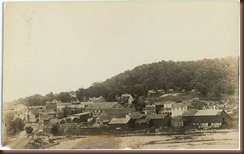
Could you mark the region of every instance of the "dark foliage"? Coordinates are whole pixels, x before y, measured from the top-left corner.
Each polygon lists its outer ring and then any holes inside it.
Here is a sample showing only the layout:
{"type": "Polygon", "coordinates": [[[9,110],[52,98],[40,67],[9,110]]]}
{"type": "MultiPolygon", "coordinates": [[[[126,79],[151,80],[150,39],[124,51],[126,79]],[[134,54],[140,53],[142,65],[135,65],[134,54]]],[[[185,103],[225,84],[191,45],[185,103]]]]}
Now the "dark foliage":
{"type": "Polygon", "coordinates": [[[37,94],[32,96],[20,99],[18,101],[29,106],[36,105],[45,105],[45,102],[56,99],[62,102],[69,102],[78,100],[81,101],[86,101],[90,97],[96,97],[103,96],[106,101],[116,101],[116,96],[119,96],[124,93],[128,93],[135,97],[142,96],[146,96],[149,90],[155,90],[164,89],[167,93],[171,88],[178,92],[183,90],[187,93],[193,89],[197,89],[206,99],[219,100],[222,94],[232,94],[238,91],[238,58],[228,57],[230,58],[214,59],[207,59],[196,61],[179,62],[169,61],[165,61],[149,64],[144,64],[137,67],[132,70],[125,71],[125,72],[99,83],[95,83],[87,89],[81,88],[76,91],[67,92],[63,92],[56,94],[50,93],[45,96],[37,95],[37,94]]]}
{"type": "Polygon", "coordinates": [[[28,127],[26,127],[25,130],[27,134],[31,134],[33,132],[33,128],[30,126],[28,127]]]}
{"type": "Polygon", "coordinates": [[[4,117],[5,127],[6,125],[6,130],[8,135],[15,135],[20,132],[24,130],[24,128],[25,124],[23,120],[19,118],[15,118],[13,114],[14,113],[7,113],[4,117]]]}

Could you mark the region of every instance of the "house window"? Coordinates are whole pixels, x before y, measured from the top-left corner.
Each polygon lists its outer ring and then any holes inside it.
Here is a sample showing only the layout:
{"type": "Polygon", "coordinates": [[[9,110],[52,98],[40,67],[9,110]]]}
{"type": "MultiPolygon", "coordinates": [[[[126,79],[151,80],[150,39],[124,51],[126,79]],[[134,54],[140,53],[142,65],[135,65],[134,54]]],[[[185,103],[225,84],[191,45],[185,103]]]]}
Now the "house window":
{"type": "Polygon", "coordinates": [[[208,123],[208,126],[211,126],[211,123],[208,123]]]}

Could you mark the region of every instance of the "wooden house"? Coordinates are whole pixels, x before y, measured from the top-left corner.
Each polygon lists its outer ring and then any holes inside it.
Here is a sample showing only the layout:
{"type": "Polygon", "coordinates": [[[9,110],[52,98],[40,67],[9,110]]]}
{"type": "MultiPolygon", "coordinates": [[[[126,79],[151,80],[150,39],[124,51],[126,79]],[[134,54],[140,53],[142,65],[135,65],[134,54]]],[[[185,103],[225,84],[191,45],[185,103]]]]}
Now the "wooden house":
{"type": "Polygon", "coordinates": [[[118,129],[116,128],[123,129],[131,128],[133,124],[131,119],[129,118],[112,118],[110,122],[108,124],[111,128],[115,128],[118,129]]]}
{"type": "Polygon", "coordinates": [[[103,110],[110,109],[120,109],[125,108],[117,102],[105,102],[103,103],[93,103],[89,104],[85,107],[85,111],[90,112],[91,112],[94,117],[97,117],[103,110]]]}
{"type": "Polygon", "coordinates": [[[147,120],[148,118],[151,122],[151,124],[150,122],[151,126],[156,127],[169,127],[171,122],[171,117],[168,115],[164,115],[150,114],[151,115],[147,115],[146,118],[147,120]]]}
{"type": "Polygon", "coordinates": [[[183,113],[185,114],[181,115],[183,116],[184,126],[190,126],[200,128],[214,128],[227,127],[231,124],[232,118],[223,110],[189,110],[183,113]]]}
{"type": "Polygon", "coordinates": [[[121,108],[117,109],[106,109],[102,110],[100,114],[98,115],[97,122],[101,123],[109,121],[113,118],[125,118],[127,114],[131,113],[131,109],[129,108],[121,108]]]}

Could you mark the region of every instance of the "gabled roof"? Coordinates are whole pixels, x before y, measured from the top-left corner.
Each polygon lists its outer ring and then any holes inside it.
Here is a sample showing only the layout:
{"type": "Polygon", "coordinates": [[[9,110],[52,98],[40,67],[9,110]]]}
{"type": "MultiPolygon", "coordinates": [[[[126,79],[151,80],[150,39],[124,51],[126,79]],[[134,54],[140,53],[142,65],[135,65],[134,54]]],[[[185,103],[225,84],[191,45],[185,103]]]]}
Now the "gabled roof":
{"type": "Polygon", "coordinates": [[[213,116],[220,115],[223,110],[188,110],[184,112],[183,115],[184,116],[213,116]]]}
{"type": "Polygon", "coordinates": [[[138,112],[134,112],[127,115],[132,119],[140,119],[144,117],[145,119],[146,115],[144,114],[142,114],[138,112]]]}
{"type": "Polygon", "coordinates": [[[130,118],[112,118],[110,122],[107,124],[127,124],[129,122],[130,118]]]}
{"type": "Polygon", "coordinates": [[[149,114],[151,115],[147,115],[146,118],[149,119],[163,119],[169,115],[165,115],[159,114],[161,115],[155,114],[149,114]]]}
{"type": "Polygon", "coordinates": [[[81,105],[85,105],[94,104],[94,102],[80,102],[81,105]]]}
{"type": "Polygon", "coordinates": [[[49,124],[52,124],[53,125],[60,122],[60,120],[54,117],[52,117],[49,122],[49,124]]]}
{"type": "Polygon", "coordinates": [[[195,114],[196,112],[197,114],[198,110],[187,110],[181,115],[184,116],[194,116],[195,114]]]}
{"type": "Polygon", "coordinates": [[[83,115],[90,114],[90,112],[83,112],[81,113],[71,115],[74,116],[78,116],[83,115]]]}
{"type": "Polygon", "coordinates": [[[102,96],[98,97],[89,98],[89,100],[96,100],[94,101],[104,99],[104,97],[102,96]]]}
{"type": "Polygon", "coordinates": [[[101,112],[102,113],[100,114],[105,113],[109,115],[113,115],[126,114],[130,113],[133,111],[129,108],[124,108],[120,109],[105,109],[101,112]]]}
{"type": "Polygon", "coordinates": [[[103,103],[96,103],[88,104],[86,108],[85,106],[85,109],[91,110],[95,110],[93,109],[98,110],[109,109],[114,108],[112,107],[118,104],[118,102],[105,102],[103,103]]]}
{"type": "Polygon", "coordinates": [[[220,115],[223,110],[200,110],[194,115],[197,116],[207,116],[220,115]]]}

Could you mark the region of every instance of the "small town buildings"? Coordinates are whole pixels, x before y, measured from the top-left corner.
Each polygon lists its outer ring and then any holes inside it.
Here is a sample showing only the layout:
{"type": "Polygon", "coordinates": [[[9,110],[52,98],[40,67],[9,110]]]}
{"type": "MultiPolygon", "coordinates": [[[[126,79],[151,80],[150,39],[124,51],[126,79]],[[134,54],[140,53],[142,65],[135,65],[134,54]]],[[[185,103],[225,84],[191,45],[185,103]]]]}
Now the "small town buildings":
{"type": "Polygon", "coordinates": [[[43,117],[43,124],[46,125],[52,125],[59,124],[60,120],[53,115],[45,115],[47,116],[43,117]]]}
{"type": "Polygon", "coordinates": [[[34,123],[38,123],[40,119],[40,113],[44,111],[44,108],[28,108],[27,112],[25,113],[26,117],[25,120],[26,118],[26,122],[34,123]]]}
{"type": "Polygon", "coordinates": [[[157,93],[162,94],[160,95],[165,94],[165,90],[163,89],[159,89],[158,91],[157,89],[157,93]]]}
{"type": "Polygon", "coordinates": [[[126,103],[130,105],[133,103],[134,99],[131,94],[122,94],[120,98],[119,96],[119,101],[123,102],[121,103],[126,103]]]}
{"type": "Polygon", "coordinates": [[[136,128],[140,128],[157,127],[169,127],[171,122],[171,117],[168,115],[148,114],[150,115],[144,114],[142,114],[138,112],[134,112],[136,113],[131,113],[126,116],[127,117],[131,119],[134,125],[132,125],[136,128]]]}
{"type": "Polygon", "coordinates": [[[92,117],[92,114],[89,112],[82,112],[84,113],[80,113],[69,116],[72,117],[71,120],[72,118],[72,122],[77,123],[84,122],[88,122],[88,119],[92,117]]]}
{"type": "Polygon", "coordinates": [[[51,111],[49,110],[56,111],[57,111],[57,105],[58,101],[54,100],[49,102],[48,103],[47,101],[45,106],[47,111],[48,110],[51,111]]]}
{"type": "Polygon", "coordinates": [[[86,108],[89,104],[93,104],[95,102],[80,102],[81,108],[86,108]]]}
{"type": "Polygon", "coordinates": [[[172,104],[172,110],[171,117],[182,116],[182,115],[187,109],[187,105],[183,103],[174,103],[176,104],[172,104]]]}
{"type": "Polygon", "coordinates": [[[171,127],[180,128],[178,127],[183,127],[184,125],[183,124],[183,120],[182,116],[175,116],[177,117],[172,117],[171,122],[171,127]]]}
{"type": "Polygon", "coordinates": [[[171,123],[171,117],[168,115],[164,115],[150,114],[151,115],[147,115],[146,118],[147,120],[148,118],[151,122],[151,126],[156,127],[170,127],[171,123]]]}
{"type": "Polygon", "coordinates": [[[152,126],[152,122],[151,119],[147,119],[146,117],[142,117],[141,119],[138,119],[134,121],[133,128],[138,129],[144,129],[148,128],[152,126]]]}
{"type": "Polygon", "coordinates": [[[148,90],[148,96],[149,96],[153,95],[157,93],[155,90],[148,90]]]}
{"type": "Polygon", "coordinates": [[[167,103],[157,103],[156,106],[156,112],[157,114],[170,115],[172,117],[181,116],[187,109],[187,105],[184,103],[180,103],[171,102],[167,103]]]}
{"type": "Polygon", "coordinates": [[[79,105],[69,105],[62,109],[62,111],[63,111],[65,116],[74,114],[81,113],[85,111],[85,108],[83,108],[79,105]]]}
{"type": "Polygon", "coordinates": [[[54,111],[42,111],[44,112],[40,112],[39,115],[39,122],[40,124],[44,124],[46,122],[44,122],[47,117],[56,117],[56,112],[54,111]]]}
{"type": "Polygon", "coordinates": [[[57,111],[59,111],[63,110],[63,108],[67,107],[73,103],[68,103],[58,102],[57,105],[57,111]]]}
{"type": "Polygon", "coordinates": [[[109,121],[108,125],[113,128],[116,128],[121,129],[119,128],[124,129],[131,128],[133,125],[132,120],[129,118],[112,118],[110,122],[109,121]]]}
{"type": "Polygon", "coordinates": [[[156,114],[156,105],[146,105],[145,110],[145,114],[156,114]]]}
{"type": "Polygon", "coordinates": [[[39,113],[42,112],[38,109],[31,109],[33,110],[29,110],[26,114],[26,122],[31,123],[38,123],[39,121],[39,113]]]}
{"type": "Polygon", "coordinates": [[[97,97],[89,98],[89,102],[99,103],[104,102],[105,102],[105,100],[103,96],[98,97],[96,98],[97,97]]]}
{"type": "Polygon", "coordinates": [[[131,119],[135,121],[136,120],[146,118],[146,114],[144,114],[137,112],[134,112],[127,114],[126,117],[131,119]]]}
{"type": "Polygon", "coordinates": [[[105,102],[103,103],[97,103],[89,104],[85,107],[85,111],[90,112],[91,112],[94,117],[97,117],[103,110],[108,109],[120,109],[125,108],[117,102],[105,102]]]}
{"type": "Polygon", "coordinates": [[[100,114],[98,115],[97,122],[101,123],[105,122],[105,123],[109,121],[113,118],[125,118],[127,114],[131,113],[132,110],[129,108],[121,108],[117,109],[106,109],[102,110],[100,114]]]}
{"type": "Polygon", "coordinates": [[[182,116],[184,121],[184,126],[188,126],[200,128],[213,128],[228,127],[231,123],[232,118],[223,110],[188,110],[187,112],[186,110],[182,116]]]}

